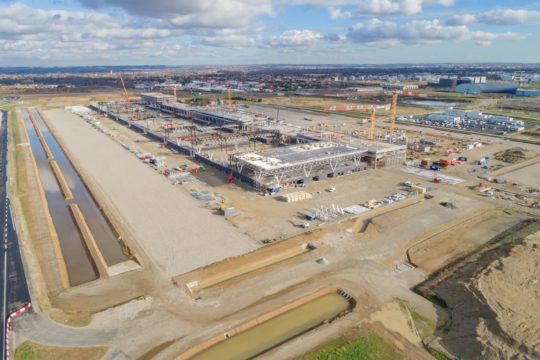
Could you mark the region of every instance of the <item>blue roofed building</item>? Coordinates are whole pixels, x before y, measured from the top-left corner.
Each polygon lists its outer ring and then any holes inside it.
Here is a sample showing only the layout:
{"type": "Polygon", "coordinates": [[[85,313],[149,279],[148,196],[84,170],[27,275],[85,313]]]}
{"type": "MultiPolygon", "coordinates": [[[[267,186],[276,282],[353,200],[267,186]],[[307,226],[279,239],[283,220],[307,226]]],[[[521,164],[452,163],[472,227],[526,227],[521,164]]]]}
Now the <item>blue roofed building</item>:
{"type": "Polygon", "coordinates": [[[492,93],[509,93],[514,94],[520,85],[516,82],[489,82],[485,83],[471,83],[461,84],[456,87],[455,91],[459,93],[469,94],[492,93]]]}

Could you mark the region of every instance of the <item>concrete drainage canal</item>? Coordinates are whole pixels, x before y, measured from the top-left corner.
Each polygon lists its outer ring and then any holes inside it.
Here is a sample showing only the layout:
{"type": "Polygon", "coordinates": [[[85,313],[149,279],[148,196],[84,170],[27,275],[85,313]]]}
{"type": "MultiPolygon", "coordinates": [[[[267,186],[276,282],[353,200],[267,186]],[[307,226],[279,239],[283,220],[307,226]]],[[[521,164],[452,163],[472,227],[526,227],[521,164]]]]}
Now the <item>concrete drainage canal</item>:
{"type": "Polygon", "coordinates": [[[268,313],[262,315],[203,342],[193,347],[179,356],[176,360],[242,360],[249,359],[268,351],[324,323],[344,315],[353,309],[356,303],[351,294],[344,290],[331,288],[333,289],[324,289],[295,301],[268,313]]]}
{"type": "Polygon", "coordinates": [[[56,254],[64,287],[74,286],[114,274],[116,270],[110,271],[111,267],[118,266],[129,261],[128,257],[124,252],[115,230],[107,220],[77,172],[44,122],[39,111],[35,109],[21,110],[23,120],[29,140],[36,167],[36,174],[44,195],[43,201],[47,206],[52,222],[50,229],[53,240],[59,248],[56,254]]]}

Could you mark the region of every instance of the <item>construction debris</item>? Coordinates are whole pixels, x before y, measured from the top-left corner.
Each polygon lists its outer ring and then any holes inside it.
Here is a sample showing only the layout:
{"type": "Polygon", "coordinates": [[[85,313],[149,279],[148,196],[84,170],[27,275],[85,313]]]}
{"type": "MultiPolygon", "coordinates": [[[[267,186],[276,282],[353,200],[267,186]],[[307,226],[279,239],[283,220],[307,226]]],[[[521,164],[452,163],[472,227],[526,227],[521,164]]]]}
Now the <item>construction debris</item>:
{"type": "Polygon", "coordinates": [[[494,154],[494,158],[497,160],[502,161],[508,163],[517,163],[527,159],[527,156],[526,151],[528,151],[522,148],[516,147],[514,148],[513,148],[498,152],[494,154]]]}

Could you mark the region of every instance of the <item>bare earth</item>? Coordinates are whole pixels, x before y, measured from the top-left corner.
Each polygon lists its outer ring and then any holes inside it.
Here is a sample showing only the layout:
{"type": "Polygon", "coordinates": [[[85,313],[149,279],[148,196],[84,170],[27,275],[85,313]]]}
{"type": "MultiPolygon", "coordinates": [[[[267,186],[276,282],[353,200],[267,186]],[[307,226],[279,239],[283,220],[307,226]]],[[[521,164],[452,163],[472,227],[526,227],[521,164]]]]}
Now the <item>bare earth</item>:
{"type": "Polygon", "coordinates": [[[50,110],[45,113],[56,134],[79,162],[78,167],[83,174],[93,182],[116,211],[122,214],[127,227],[131,229],[137,241],[156,263],[166,276],[175,276],[223,259],[257,249],[255,242],[240,232],[222,218],[211,214],[186,193],[172,186],[162,186],[167,180],[158,176],[149,167],[141,166],[140,161],[109,138],[96,131],[78,117],[64,110],[50,110]]]}
{"type": "MultiPolygon", "coordinates": [[[[364,233],[351,232],[353,220],[330,222],[318,230],[301,234],[294,222],[312,207],[356,204],[404,190],[400,184],[406,180],[427,182],[422,178],[406,175],[399,169],[379,169],[311,184],[302,189],[314,195],[312,199],[288,205],[271,197],[261,197],[237,184],[227,184],[224,176],[211,169],[195,175],[198,181],[176,186],[120,146],[119,142],[167,158],[167,166],[197,165],[184,156],[171,154],[157,144],[109,120],[101,123],[110,128],[117,141],[99,132],[77,116],[60,109],[45,112],[50,124],[103,208],[112,214],[115,226],[124,231],[126,242],[143,265],[140,270],[69,289],[55,298],[54,307],[70,312],[86,310],[89,325],[78,328],[69,327],[70,337],[54,334],[58,327],[45,312],[19,319],[19,339],[52,346],[107,346],[105,359],[142,358],[171,359],[198,343],[289,302],[326,287],[341,287],[354,295],[357,305],[350,314],[306,333],[264,354],[261,358],[272,360],[292,359],[360,324],[367,323],[392,337],[392,342],[411,359],[429,358],[420,341],[412,316],[420,315],[435,326],[441,314],[433,304],[410,290],[432,271],[444,266],[453,259],[477,248],[527,215],[510,203],[481,196],[467,187],[480,181],[477,177],[483,170],[470,163],[445,170],[467,181],[461,185],[431,184],[433,199],[375,217],[364,233]],[[246,274],[204,290],[199,300],[193,300],[185,289],[184,283],[225,270],[282,247],[295,246],[305,242],[313,243],[314,250],[263,269],[246,274]],[[227,205],[236,207],[240,214],[228,221],[189,195],[190,188],[222,193],[227,205]],[[261,240],[281,241],[254,254],[233,258],[258,248],[261,240]],[[411,253],[419,268],[406,267],[406,250],[414,246],[411,253]],[[454,209],[441,206],[441,202],[452,202],[454,209]],[[333,184],[337,190],[331,193],[324,190],[333,184]],[[221,263],[205,266],[232,257],[221,263]]],[[[508,359],[539,358],[540,318],[530,309],[539,309],[539,234],[511,250],[497,255],[501,260],[489,260],[460,277],[452,286],[445,282],[437,290],[454,311],[450,332],[444,336],[444,347],[463,359],[508,359]]],[[[335,114],[305,113],[282,109],[279,117],[301,126],[313,126],[319,122],[330,122],[337,131],[361,127],[356,120],[335,114]]],[[[473,159],[499,151],[508,145],[501,142],[463,153],[473,159]]],[[[69,99],[59,98],[46,104],[51,106],[64,105],[69,99]]],[[[272,108],[253,105],[252,109],[266,110],[273,117],[272,108]]],[[[54,283],[54,274],[46,274],[45,281],[54,283]]]]}
{"type": "Polygon", "coordinates": [[[540,232],[526,238],[522,244],[516,246],[476,272],[465,271],[455,280],[443,282],[436,290],[452,307],[453,319],[451,331],[444,337],[444,346],[455,355],[465,359],[535,359],[540,357],[540,312],[532,309],[540,309],[540,232]]]}

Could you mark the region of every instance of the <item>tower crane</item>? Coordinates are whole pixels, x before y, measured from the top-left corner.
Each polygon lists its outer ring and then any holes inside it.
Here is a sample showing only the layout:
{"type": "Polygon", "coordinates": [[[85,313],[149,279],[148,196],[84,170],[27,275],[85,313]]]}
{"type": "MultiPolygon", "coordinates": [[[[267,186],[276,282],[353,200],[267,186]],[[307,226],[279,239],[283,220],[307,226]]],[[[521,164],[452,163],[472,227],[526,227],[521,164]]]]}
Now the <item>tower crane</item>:
{"type": "Polygon", "coordinates": [[[394,94],[392,98],[391,108],[390,121],[390,134],[392,134],[394,133],[395,125],[396,114],[398,98],[398,94],[394,94]]]}
{"type": "Polygon", "coordinates": [[[376,110],[375,108],[372,110],[371,121],[369,136],[369,140],[374,140],[375,130],[376,114],[376,110]]]}
{"type": "Polygon", "coordinates": [[[127,102],[129,103],[131,100],[127,91],[124,80],[122,74],[119,74],[119,77],[122,88],[123,88],[124,96],[127,102]]]}
{"type": "Polygon", "coordinates": [[[178,101],[177,96],[177,85],[175,84],[173,89],[173,93],[175,101],[176,102],[178,101]]]}
{"type": "Polygon", "coordinates": [[[230,82],[228,84],[228,107],[229,109],[233,109],[232,98],[230,82]]]}

